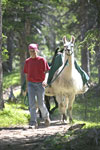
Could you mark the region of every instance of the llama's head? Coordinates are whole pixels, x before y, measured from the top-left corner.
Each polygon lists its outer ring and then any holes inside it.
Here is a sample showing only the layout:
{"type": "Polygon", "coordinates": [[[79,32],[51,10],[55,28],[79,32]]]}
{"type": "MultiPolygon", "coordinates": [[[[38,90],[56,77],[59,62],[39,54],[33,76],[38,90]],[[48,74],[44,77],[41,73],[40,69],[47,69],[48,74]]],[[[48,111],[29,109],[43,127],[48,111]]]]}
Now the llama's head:
{"type": "Polygon", "coordinates": [[[64,49],[67,55],[69,56],[73,53],[73,49],[75,40],[75,38],[76,37],[72,36],[71,37],[70,43],[69,40],[68,42],[65,35],[63,38],[64,49]]]}

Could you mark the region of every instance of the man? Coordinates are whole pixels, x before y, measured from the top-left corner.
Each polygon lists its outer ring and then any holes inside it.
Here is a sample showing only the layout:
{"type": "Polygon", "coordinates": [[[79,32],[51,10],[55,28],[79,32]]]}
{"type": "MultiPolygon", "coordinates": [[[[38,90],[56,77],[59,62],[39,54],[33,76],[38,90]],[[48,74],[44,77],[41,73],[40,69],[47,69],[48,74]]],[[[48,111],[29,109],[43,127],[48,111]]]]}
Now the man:
{"type": "Polygon", "coordinates": [[[47,82],[45,78],[45,75],[49,70],[50,69],[47,62],[43,57],[39,56],[38,55],[39,50],[38,49],[38,45],[36,44],[30,44],[28,48],[29,50],[30,57],[27,59],[26,59],[24,67],[24,73],[26,74],[26,78],[28,91],[29,102],[30,114],[31,118],[30,119],[29,127],[31,128],[35,128],[37,127],[37,123],[36,106],[36,101],[35,99],[37,95],[37,97],[38,105],[43,117],[45,122],[45,125],[48,126],[50,125],[49,113],[44,102],[45,87],[47,83],[45,82],[47,82]]]}

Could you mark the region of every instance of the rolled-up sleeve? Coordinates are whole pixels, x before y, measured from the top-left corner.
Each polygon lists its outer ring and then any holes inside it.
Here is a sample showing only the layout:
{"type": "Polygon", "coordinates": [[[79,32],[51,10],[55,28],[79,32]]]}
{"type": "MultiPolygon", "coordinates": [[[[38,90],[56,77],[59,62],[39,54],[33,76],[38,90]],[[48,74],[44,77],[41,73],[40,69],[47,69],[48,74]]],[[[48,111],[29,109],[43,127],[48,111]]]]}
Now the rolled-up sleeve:
{"type": "Polygon", "coordinates": [[[50,70],[50,68],[46,60],[44,58],[45,67],[44,71],[45,69],[45,73],[46,72],[50,70]]]}

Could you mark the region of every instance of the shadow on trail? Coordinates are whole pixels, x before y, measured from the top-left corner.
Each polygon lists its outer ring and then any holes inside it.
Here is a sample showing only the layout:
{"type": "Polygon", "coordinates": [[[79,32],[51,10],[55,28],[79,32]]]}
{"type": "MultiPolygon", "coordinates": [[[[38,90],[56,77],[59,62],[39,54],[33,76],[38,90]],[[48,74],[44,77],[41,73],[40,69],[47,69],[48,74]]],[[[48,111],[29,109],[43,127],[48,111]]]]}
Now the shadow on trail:
{"type": "Polygon", "coordinates": [[[40,125],[38,129],[28,129],[25,127],[18,127],[4,128],[0,128],[0,150],[84,150],[99,150],[100,148],[100,129],[98,128],[86,129],[82,129],[85,124],[72,124],[74,125],[64,124],[60,123],[59,120],[54,120],[50,123],[52,124],[48,127],[44,127],[44,123],[40,121],[40,125]]]}
{"type": "Polygon", "coordinates": [[[39,128],[35,129],[29,129],[26,127],[20,127],[0,128],[0,150],[18,150],[16,149],[21,150],[48,150],[51,148],[47,146],[49,145],[44,143],[47,141],[46,140],[50,139],[58,133],[60,133],[61,131],[61,133],[66,131],[67,130],[66,126],[67,126],[66,124],[62,124],[58,121],[52,121],[50,126],[49,127],[45,127],[43,122],[40,122],[39,128]]]}
{"type": "Polygon", "coordinates": [[[26,130],[26,128],[24,127],[0,127],[0,131],[3,130],[26,130]]]}

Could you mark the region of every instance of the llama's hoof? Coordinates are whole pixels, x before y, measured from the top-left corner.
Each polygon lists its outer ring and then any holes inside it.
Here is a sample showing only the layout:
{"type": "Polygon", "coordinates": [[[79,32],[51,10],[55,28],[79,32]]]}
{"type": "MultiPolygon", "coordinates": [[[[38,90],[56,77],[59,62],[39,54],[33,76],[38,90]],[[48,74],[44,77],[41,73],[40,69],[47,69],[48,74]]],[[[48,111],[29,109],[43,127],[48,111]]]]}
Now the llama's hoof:
{"type": "Polygon", "coordinates": [[[67,120],[67,116],[64,114],[63,115],[63,119],[62,117],[64,123],[65,120],[67,120]]]}
{"type": "Polygon", "coordinates": [[[73,124],[74,122],[72,118],[69,118],[69,122],[73,124]]]}

